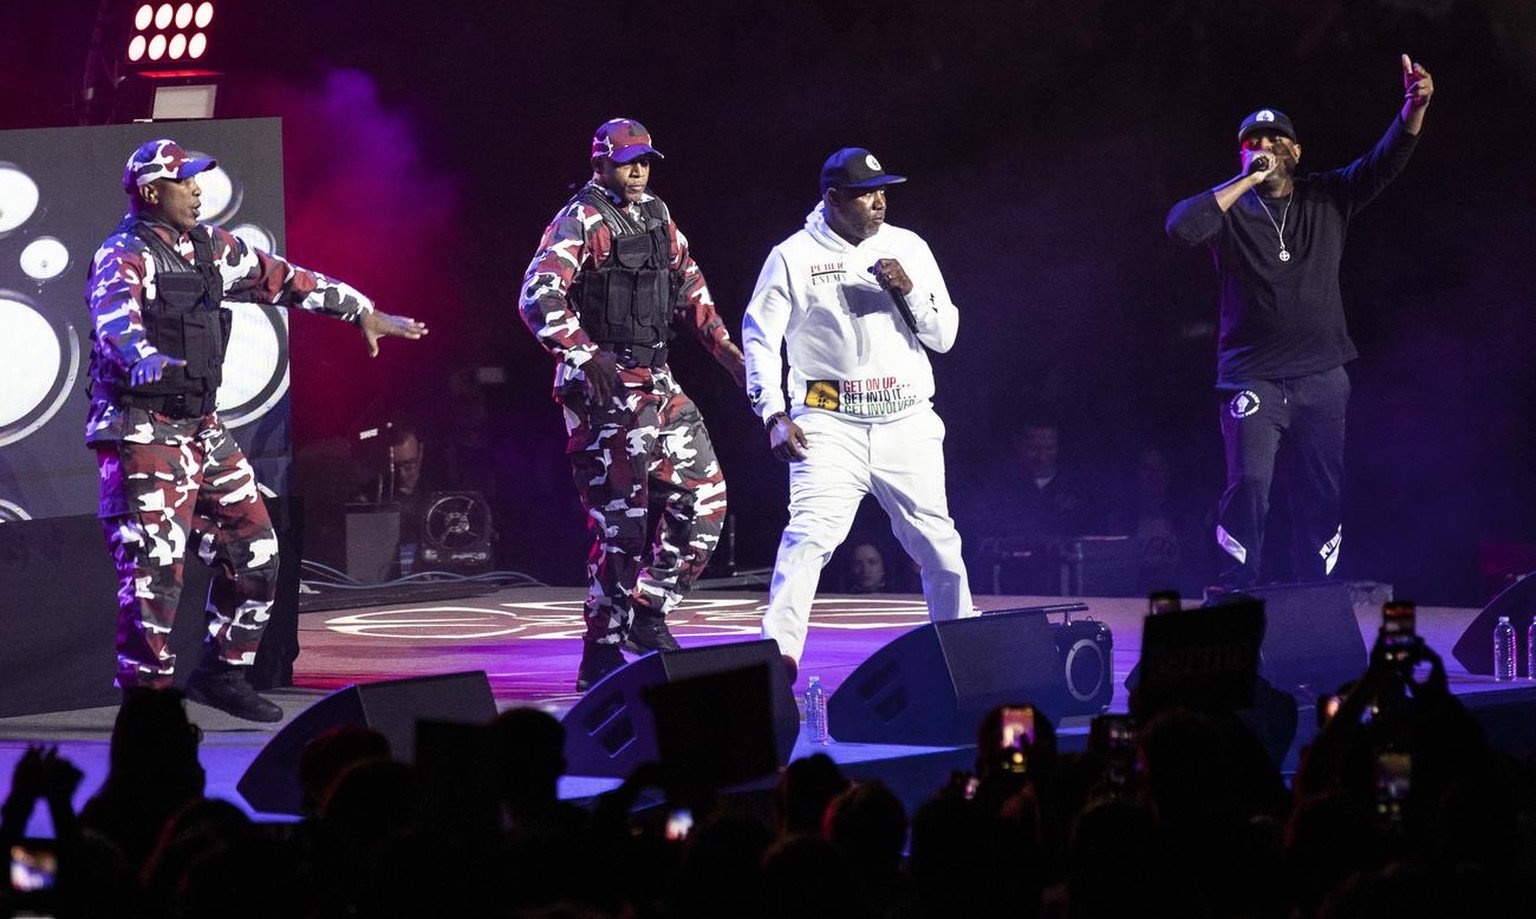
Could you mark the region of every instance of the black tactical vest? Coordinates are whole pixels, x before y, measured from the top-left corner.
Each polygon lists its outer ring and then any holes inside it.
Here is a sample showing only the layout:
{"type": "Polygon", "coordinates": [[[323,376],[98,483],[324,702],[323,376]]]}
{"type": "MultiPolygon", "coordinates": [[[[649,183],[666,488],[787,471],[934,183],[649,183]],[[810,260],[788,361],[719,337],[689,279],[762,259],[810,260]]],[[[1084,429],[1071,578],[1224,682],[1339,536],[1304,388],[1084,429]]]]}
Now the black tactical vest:
{"type": "Polygon", "coordinates": [[[588,335],[602,347],[629,346],[662,347],[670,340],[675,286],[670,268],[670,245],[665,204],[655,198],[641,205],[642,219],[638,222],[616,207],[601,188],[589,185],[575,198],[599,210],[613,237],[608,258],[599,266],[579,272],[567,295],[588,335]]]}
{"type": "Polygon", "coordinates": [[[186,367],[168,367],[160,381],[140,386],[119,385],[119,398],[127,404],[160,410],[161,397],[185,396],[189,414],[211,412],[222,377],[222,367],[232,328],[232,312],[221,308],[223,282],[214,259],[211,232],[200,226],[190,231],[196,261],[191,265],[155,231],[137,221],[128,230],[145,242],[154,261],[156,297],[142,302],[142,318],[149,342],[158,352],[187,361],[186,367]]]}

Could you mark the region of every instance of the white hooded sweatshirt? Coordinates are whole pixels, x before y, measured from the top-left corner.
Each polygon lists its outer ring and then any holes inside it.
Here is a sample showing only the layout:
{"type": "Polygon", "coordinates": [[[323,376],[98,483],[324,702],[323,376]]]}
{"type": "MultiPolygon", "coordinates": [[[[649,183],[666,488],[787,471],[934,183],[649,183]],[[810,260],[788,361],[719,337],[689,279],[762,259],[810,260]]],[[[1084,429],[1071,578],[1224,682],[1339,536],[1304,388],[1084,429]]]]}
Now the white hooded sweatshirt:
{"type": "Polygon", "coordinates": [[[853,421],[880,422],[901,418],[930,405],[934,389],[932,369],[923,346],[943,354],[953,345],[959,319],[931,250],[915,233],[887,224],[855,246],[833,231],[827,224],[822,203],[808,214],[804,228],[774,248],[765,263],[743,320],[743,347],[747,371],[747,390],[755,410],[764,421],[783,410],[795,418],[807,411],[825,411],[853,421]],[[885,257],[899,261],[914,286],[907,299],[918,333],[911,332],[889,292],[880,287],[869,269],[885,257]],[[789,364],[789,401],[785,399],[781,345],[787,343],[789,364]]]}

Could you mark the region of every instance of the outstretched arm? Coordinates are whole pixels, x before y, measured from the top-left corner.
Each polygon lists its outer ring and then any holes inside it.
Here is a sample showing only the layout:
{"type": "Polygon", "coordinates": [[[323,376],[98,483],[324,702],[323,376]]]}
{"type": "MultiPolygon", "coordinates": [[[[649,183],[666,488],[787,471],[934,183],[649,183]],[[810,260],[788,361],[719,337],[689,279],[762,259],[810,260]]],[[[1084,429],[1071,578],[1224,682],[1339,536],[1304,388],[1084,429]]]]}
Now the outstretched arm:
{"type": "Polygon", "coordinates": [[[428,333],[428,328],[422,323],[412,318],[380,313],[376,310],[371,310],[360,317],[358,323],[363,335],[371,357],[379,354],[378,340],[384,337],[401,337],[414,340],[419,339],[428,333]]]}
{"type": "Polygon", "coordinates": [[[221,228],[206,227],[211,234],[215,260],[221,276],[224,300],[275,304],[330,316],[360,325],[362,315],[374,309],[371,299],[344,282],[294,264],[275,254],[253,247],[221,228]]]}

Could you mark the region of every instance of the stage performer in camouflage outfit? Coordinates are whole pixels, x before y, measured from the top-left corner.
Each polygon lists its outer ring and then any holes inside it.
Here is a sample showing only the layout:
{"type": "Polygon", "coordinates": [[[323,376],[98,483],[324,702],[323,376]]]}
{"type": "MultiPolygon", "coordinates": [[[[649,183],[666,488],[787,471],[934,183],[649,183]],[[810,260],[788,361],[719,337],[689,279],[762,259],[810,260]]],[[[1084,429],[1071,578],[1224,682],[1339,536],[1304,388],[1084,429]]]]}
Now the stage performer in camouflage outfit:
{"type": "Polygon", "coordinates": [[[562,405],[569,437],[567,451],[593,538],[588,564],[589,592],[583,608],[586,630],[576,689],[582,692],[624,663],[622,649],[641,654],[678,647],[664,620],[702,573],[718,541],[726,511],[726,486],[701,414],[673,377],[666,360],[674,321],[683,323],[741,386],[745,363],[717,312],[701,272],[664,203],[647,189],[653,162],[661,158],[643,125],[628,119],[612,119],[598,128],[591,145],[592,178],[551,221],[523,281],[520,307],[523,321],[557,360],[553,396],[562,405]],[[648,512],[653,491],[663,499],[652,539],[648,512]]]}
{"type": "Polygon", "coordinates": [[[167,644],[181,593],[184,557],[189,545],[216,573],[207,599],[208,633],[201,661],[186,682],[187,697],[251,721],[278,721],[283,713],[278,706],[258,695],[247,680],[275,594],[278,565],[276,536],[248,460],[218,417],[215,403],[233,316],[224,301],[280,304],[343,319],[358,326],[372,355],[381,336],[422,337],[427,328],[414,320],[376,312],[370,300],[347,285],[252,248],[224,230],[198,222],[201,193],[196,176],[217,165],[211,158],[193,158],[172,140],[148,141],[131,154],[122,177],[130,211],[94,255],[86,296],[92,315],[91,395],[86,441],[97,453],[100,475],[99,513],[118,574],[117,686],[171,686],[176,661],[167,644]]]}

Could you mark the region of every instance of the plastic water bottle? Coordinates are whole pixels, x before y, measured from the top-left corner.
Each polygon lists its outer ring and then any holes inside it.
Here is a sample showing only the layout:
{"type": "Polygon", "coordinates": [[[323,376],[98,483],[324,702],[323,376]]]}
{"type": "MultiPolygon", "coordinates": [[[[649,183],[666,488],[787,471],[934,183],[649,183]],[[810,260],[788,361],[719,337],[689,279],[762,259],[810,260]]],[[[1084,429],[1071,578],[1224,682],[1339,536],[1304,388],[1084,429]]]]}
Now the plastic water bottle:
{"type": "Polygon", "coordinates": [[[827,745],[831,742],[828,729],[827,714],[827,694],[819,677],[811,676],[804,696],[805,708],[805,718],[808,736],[811,743],[818,745],[827,745]]]}
{"type": "Polygon", "coordinates": [[[1494,680],[1499,681],[1513,681],[1516,676],[1515,630],[1507,616],[1500,616],[1494,631],[1494,680]]]}
{"type": "Polygon", "coordinates": [[[1527,678],[1536,682],[1536,618],[1533,618],[1527,632],[1526,644],[1527,658],[1527,678]]]}

